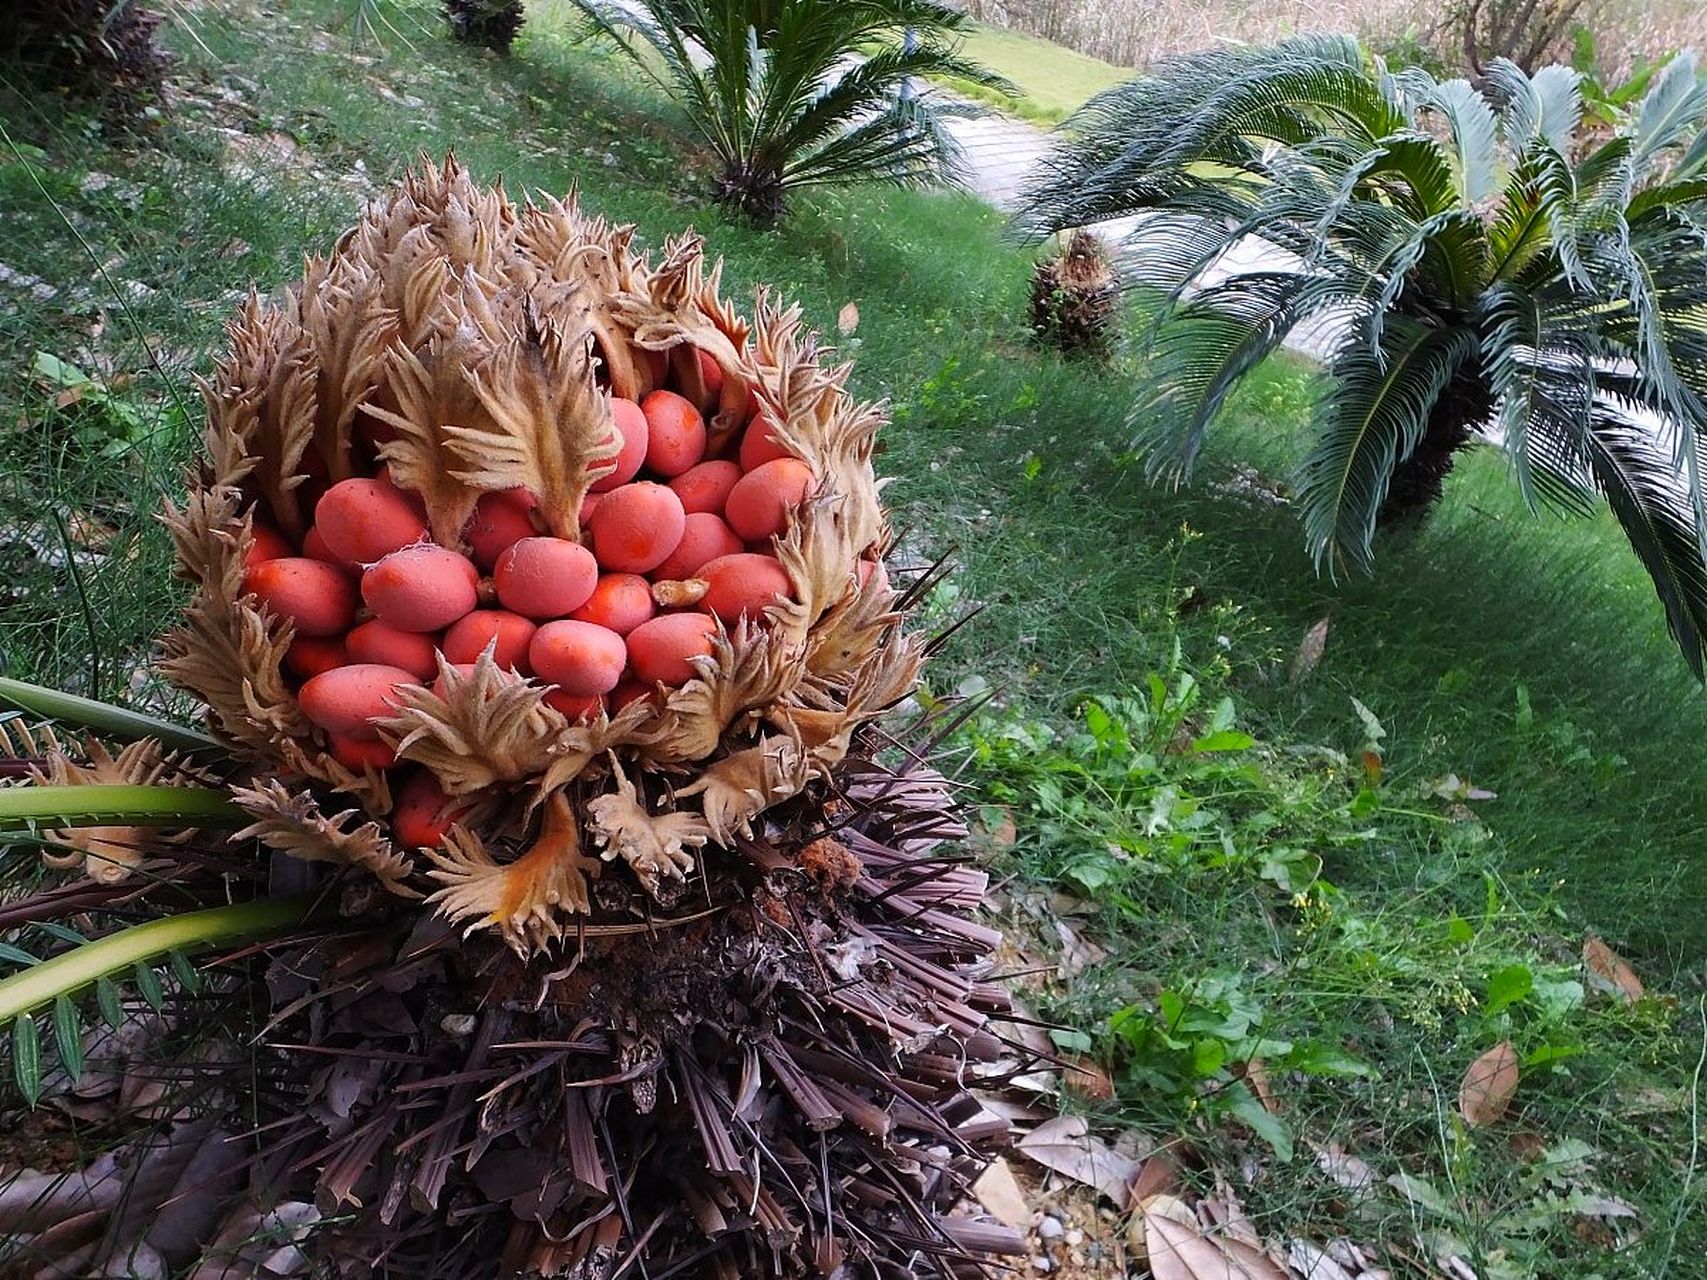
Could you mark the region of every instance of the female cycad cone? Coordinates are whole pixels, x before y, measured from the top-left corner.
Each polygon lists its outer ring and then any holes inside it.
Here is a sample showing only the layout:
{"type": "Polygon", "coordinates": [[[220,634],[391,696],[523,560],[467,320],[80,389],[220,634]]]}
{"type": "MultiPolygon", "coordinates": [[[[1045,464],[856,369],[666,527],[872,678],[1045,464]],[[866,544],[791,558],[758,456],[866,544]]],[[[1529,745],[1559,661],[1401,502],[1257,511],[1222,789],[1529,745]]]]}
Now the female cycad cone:
{"type": "Polygon", "coordinates": [[[906,694],[915,676],[919,646],[899,631],[885,574],[873,570],[886,534],[870,460],[879,412],[852,400],[796,316],[760,300],[754,330],[723,303],[694,238],[674,242],[656,267],[630,249],[630,234],[557,201],[517,208],[450,165],[413,175],[397,195],[373,208],[280,304],[252,299],[230,328],[230,351],[208,385],[207,458],[186,505],[169,516],[181,567],[197,588],[183,625],[169,637],[167,671],[208,703],[211,727],[275,780],[238,793],[269,845],[372,868],[397,893],[436,881],[430,901],[456,923],[497,929],[521,953],[563,936],[591,911],[590,883],[613,861],[662,907],[681,898],[706,842],[729,845],[763,812],[836,766],[857,727],[906,694]],[[401,789],[428,777],[457,821],[421,831],[392,822],[401,789]],[[594,607],[599,588],[641,587],[643,617],[614,618],[594,607]],[[299,782],[350,798],[341,819],[301,800],[299,782]],[[706,468],[730,468],[727,492],[706,497],[706,468]]]}
{"type": "MultiPolygon", "coordinates": [[[[656,266],[630,250],[630,234],[555,201],[518,208],[450,164],[410,176],[277,303],[251,299],[230,328],[230,350],[209,381],[205,461],[169,522],[192,594],[167,644],[166,669],[206,703],[209,726],[235,755],[230,794],[253,821],[233,839],[316,864],[308,879],[337,910],[266,949],[265,991],[241,987],[240,1010],[266,1009],[266,1032],[218,1083],[242,1102],[244,1136],[186,1102],[178,1140],[128,1147],[129,1209],[65,1253],[87,1216],[36,1214],[20,1255],[40,1259],[31,1275],[112,1274],[143,1246],[196,1279],[279,1273],[431,1280],[527,1276],[831,1277],[976,1275],[971,1255],[1017,1250],[1016,1233],[966,1215],[966,1194],[1002,1124],[968,1090],[1015,1067],[990,1024],[1009,1008],[988,970],[1000,934],[972,919],[988,880],[952,848],[962,829],[940,776],[871,723],[911,690],[923,646],[903,632],[881,555],[888,537],[870,461],[880,410],[853,401],[796,316],[760,298],[752,328],[725,305],[693,239],[675,241],[656,266]],[[194,1156],[199,1230],[164,1238],[149,1207],[194,1156]]],[[[49,742],[47,780],[173,781],[180,766],[151,745],[117,755],[49,742]]],[[[66,867],[139,837],[104,829],[67,846],[66,867]]]]}

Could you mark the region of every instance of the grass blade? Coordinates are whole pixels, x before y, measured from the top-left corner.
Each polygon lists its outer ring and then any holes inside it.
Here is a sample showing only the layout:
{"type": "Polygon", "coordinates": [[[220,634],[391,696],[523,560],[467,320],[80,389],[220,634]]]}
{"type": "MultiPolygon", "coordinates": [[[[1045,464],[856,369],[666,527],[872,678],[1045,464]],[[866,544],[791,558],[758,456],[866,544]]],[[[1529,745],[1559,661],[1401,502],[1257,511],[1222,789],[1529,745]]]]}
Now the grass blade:
{"type": "Polygon", "coordinates": [[[99,701],[5,677],[0,677],[0,705],[12,706],[31,714],[84,727],[104,736],[124,741],[153,737],[169,748],[185,751],[227,753],[227,749],[210,735],[183,727],[161,718],[99,701]]]}

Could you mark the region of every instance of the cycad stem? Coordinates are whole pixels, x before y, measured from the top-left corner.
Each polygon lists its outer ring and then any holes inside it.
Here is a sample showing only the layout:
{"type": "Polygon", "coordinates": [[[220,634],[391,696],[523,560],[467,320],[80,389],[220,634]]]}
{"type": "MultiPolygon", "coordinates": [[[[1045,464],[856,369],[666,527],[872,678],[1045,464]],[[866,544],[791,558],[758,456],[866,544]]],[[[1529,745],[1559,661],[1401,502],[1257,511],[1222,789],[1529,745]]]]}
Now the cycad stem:
{"type": "Polygon", "coordinates": [[[223,790],[193,787],[113,784],[47,785],[0,788],[0,831],[123,825],[132,826],[190,826],[227,827],[241,825],[247,818],[223,790]]]}
{"type": "Polygon", "coordinates": [[[325,895],[311,893],[279,898],[266,898],[183,914],[130,927],[75,948],[0,981],[0,1026],[5,1026],[21,1014],[62,996],[75,993],[102,977],[173,951],[192,951],[235,939],[258,940],[281,933],[309,921],[325,895]]]}

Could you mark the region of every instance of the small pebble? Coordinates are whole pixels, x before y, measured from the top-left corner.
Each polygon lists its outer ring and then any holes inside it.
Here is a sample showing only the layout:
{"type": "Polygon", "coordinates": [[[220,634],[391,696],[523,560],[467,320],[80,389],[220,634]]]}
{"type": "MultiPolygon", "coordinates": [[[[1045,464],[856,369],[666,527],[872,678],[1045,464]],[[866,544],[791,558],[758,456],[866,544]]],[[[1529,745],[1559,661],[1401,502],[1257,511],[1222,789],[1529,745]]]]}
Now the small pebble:
{"type": "Polygon", "coordinates": [[[1076,1247],[1080,1245],[1084,1242],[1084,1233],[1080,1230],[1075,1228],[1067,1232],[1065,1236],[1065,1243],[1071,1247],[1076,1247]]]}
{"type": "Polygon", "coordinates": [[[1046,1214],[1038,1225],[1037,1232],[1040,1239],[1051,1242],[1062,1238],[1065,1233],[1065,1229],[1060,1221],[1052,1216],[1046,1214]]]}
{"type": "Polygon", "coordinates": [[[1052,1260],[1046,1256],[1033,1258],[1032,1264],[1034,1269],[1039,1272],[1046,1274],[1052,1272],[1054,1268],[1054,1264],[1052,1260]]]}

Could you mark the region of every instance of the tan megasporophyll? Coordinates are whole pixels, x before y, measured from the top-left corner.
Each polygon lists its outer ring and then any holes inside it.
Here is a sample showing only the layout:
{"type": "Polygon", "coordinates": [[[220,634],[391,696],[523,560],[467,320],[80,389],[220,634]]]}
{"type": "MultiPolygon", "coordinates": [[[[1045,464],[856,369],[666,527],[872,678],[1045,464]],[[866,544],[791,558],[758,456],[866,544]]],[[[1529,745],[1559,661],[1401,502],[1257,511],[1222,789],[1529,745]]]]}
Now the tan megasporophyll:
{"type": "Polygon", "coordinates": [[[494,927],[523,954],[565,934],[589,908],[589,880],[626,870],[661,904],[678,899],[706,842],[726,844],[842,759],[853,731],[904,695],[916,676],[920,646],[899,630],[880,556],[887,534],[870,460],[881,411],[855,401],[797,315],[760,296],[751,326],[719,296],[719,275],[691,236],[670,243],[656,264],[632,248],[631,233],[556,200],[520,205],[472,183],[454,161],[414,173],[277,301],[252,298],[229,327],[229,350],[204,388],[210,412],[204,459],[186,502],[167,516],[193,597],[167,644],[166,671],[208,704],[210,726],[253,765],[254,779],[235,793],[263,842],[301,857],[353,864],[469,927],[494,927]],[[641,459],[632,433],[650,422],[652,448],[641,459]]]}

